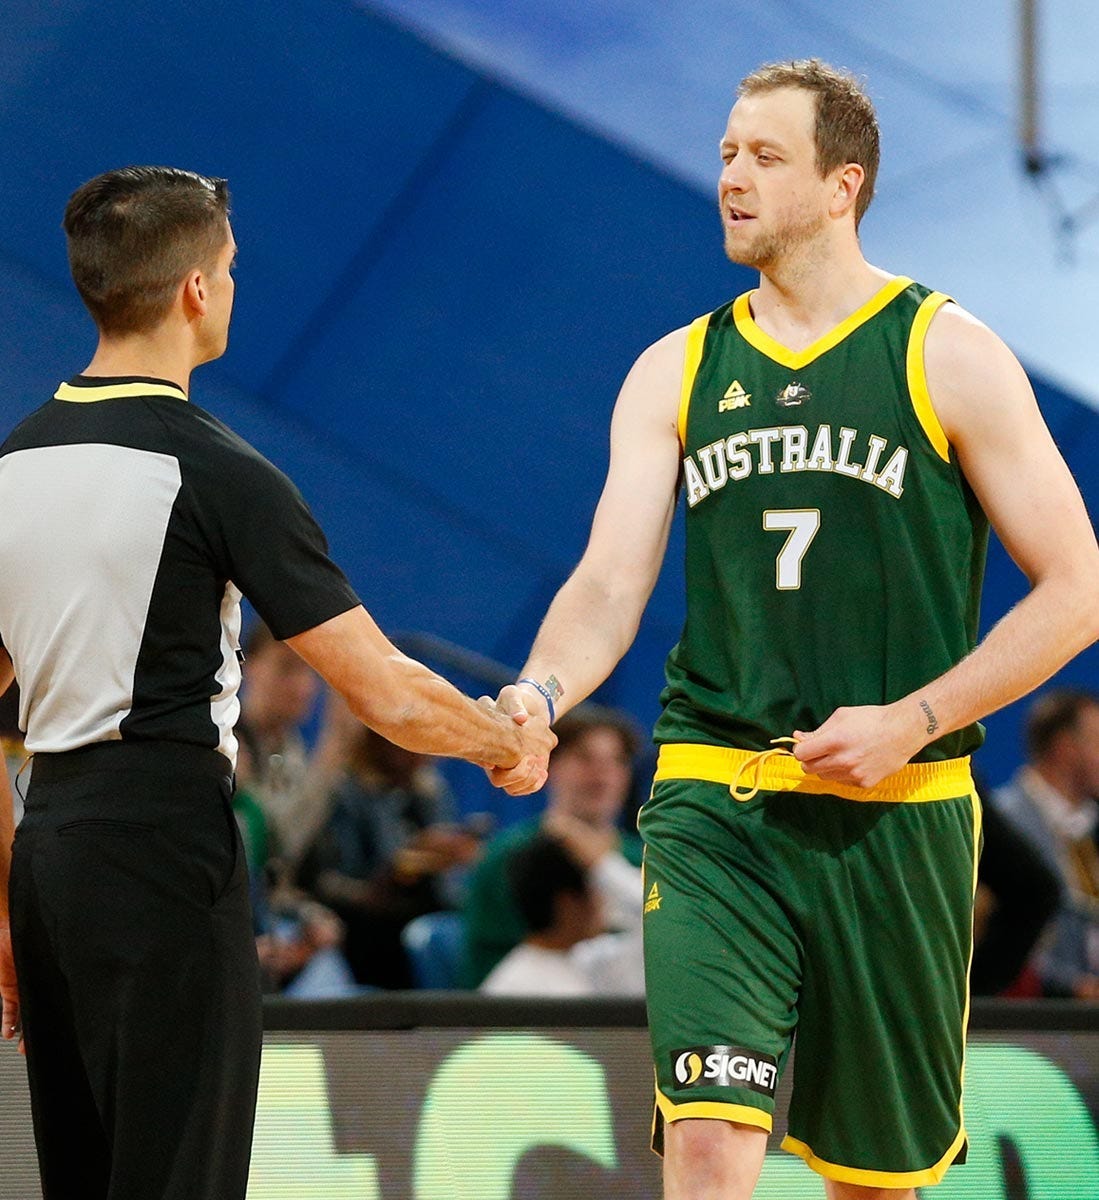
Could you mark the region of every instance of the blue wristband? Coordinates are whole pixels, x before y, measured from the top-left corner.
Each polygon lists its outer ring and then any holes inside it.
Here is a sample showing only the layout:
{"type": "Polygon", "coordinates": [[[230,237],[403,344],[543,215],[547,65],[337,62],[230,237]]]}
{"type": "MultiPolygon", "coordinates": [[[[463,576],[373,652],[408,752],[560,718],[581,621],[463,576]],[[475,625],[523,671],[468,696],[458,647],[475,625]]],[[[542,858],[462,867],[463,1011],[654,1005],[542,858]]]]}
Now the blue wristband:
{"type": "Polygon", "coordinates": [[[517,680],[517,684],[528,684],[533,687],[542,695],[546,702],[548,711],[549,723],[552,725],[555,719],[555,709],[552,696],[548,689],[542,684],[532,678],[524,677],[517,680]]]}

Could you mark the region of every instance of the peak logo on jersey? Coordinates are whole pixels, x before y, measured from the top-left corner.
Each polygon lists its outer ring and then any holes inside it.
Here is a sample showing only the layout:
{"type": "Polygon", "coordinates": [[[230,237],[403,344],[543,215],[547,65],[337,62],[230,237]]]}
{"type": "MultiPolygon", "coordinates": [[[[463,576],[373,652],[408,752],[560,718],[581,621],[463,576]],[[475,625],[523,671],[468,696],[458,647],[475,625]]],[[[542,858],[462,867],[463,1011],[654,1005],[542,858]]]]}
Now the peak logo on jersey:
{"type": "Polygon", "coordinates": [[[659,909],[662,897],[659,892],[658,885],[654,882],[649,892],[645,902],[644,909],[645,914],[659,909]]]}
{"type": "Polygon", "coordinates": [[[746,392],[738,380],[734,380],[725,393],[723,398],[719,402],[718,409],[719,413],[750,406],[751,394],[746,392]]]}
{"type": "Polygon", "coordinates": [[[773,1098],[777,1084],[777,1059],[773,1056],[737,1047],[716,1045],[685,1048],[671,1053],[673,1076],[679,1087],[711,1086],[745,1088],[773,1098]]]}
{"type": "Polygon", "coordinates": [[[783,407],[791,407],[800,406],[811,398],[811,392],[797,381],[793,381],[780,391],[776,398],[776,403],[783,407]]]}

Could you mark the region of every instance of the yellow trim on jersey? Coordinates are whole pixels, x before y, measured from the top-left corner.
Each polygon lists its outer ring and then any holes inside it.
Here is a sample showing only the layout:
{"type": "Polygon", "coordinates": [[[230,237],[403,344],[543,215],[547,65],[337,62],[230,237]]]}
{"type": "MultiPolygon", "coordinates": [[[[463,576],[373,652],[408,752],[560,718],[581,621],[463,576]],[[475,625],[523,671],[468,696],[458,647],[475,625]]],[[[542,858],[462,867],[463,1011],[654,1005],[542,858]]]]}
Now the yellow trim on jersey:
{"type": "Polygon", "coordinates": [[[949,442],[934,410],[926,378],[924,358],[924,345],[929,325],[936,312],[952,298],[942,293],[933,292],[924,299],[917,312],[910,330],[906,359],[906,369],[908,388],[915,413],[928,438],[939,457],[948,462],[950,457],[949,442]]]}
{"type": "Polygon", "coordinates": [[[711,314],[706,314],[693,321],[689,328],[687,337],[677,423],[680,445],[685,448],[687,419],[691,396],[703,353],[704,342],[711,314]]]}
{"type": "Polygon", "coordinates": [[[85,403],[124,398],[152,396],[164,396],[187,401],[187,396],[183,389],[173,384],[135,382],[120,383],[113,382],[100,385],[74,386],[68,383],[61,383],[54,395],[54,399],[68,402],[85,403]]]}
{"type": "Polygon", "coordinates": [[[655,1094],[656,1106],[666,1124],[689,1118],[704,1118],[724,1120],[750,1125],[771,1132],[773,1124],[772,1114],[764,1110],[741,1104],[709,1101],[674,1103],[657,1088],[655,1094]]]}
{"type": "Polygon", "coordinates": [[[932,1166],[923,1170],[906,1172],[890,1172],[851,1168],[829,1162],[816,1156],[809,1146],[787,1134],[781,1144],[782,1149],[801,1157],[809,1167],[824,1177],[839,1182],[879,1188],[898,1189],[932,1186],[940,1182],[961,1148],[966,1136],[962,1128],[944,1156],[932,1166]]]}
{"type": "Polygon", "coordinates": [[[734,302],[733,315],[737,330],[750,345],[780,365],[796,371],[803,368],[837,345],[855,330],[880,312],[913,282],[910,278],[898,276],[888,282],[864,304],[828,332],[801,351],[792,351],[765,332],[755,322],[751,313],[751,298],[754,292],[741,294],[734,302]]]}
{"type": "Polygon", "coordinates": [[[763,791],[795,791],[872,802],[923,802],[958,798],[972,793],[974,787],[968,757],[937,762],[908,764],[870,789],[828,781],[805,773],[802,763],[787,753],[763,760],[758,752],[703,744],[671,743],[660,746],[655,780],[690,779],[730,785],[745,764],[756,758],[754,783],[763,791]]]}

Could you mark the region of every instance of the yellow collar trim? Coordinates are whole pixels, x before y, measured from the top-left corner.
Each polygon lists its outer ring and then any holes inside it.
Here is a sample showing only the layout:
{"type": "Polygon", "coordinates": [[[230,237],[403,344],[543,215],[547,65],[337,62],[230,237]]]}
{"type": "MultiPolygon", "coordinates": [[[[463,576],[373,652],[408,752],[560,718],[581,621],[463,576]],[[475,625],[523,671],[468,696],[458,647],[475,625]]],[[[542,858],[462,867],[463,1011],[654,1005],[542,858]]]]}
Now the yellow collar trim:
{"type": "Polygon", "coordinates": [[[733,310],[734,322],[739,333],[753,347],[779,364],[793,370],[801,369],[837,345],[858,328],[880,312],[914,282],[909,277],[898,276],[888,282],[863,305],[828,332],[804,349],[796,352],[789,349],[768,334],[757,325],[751,314],[751,299],[755,292],[744,293],[735,300],[733,310]]]}
{"type": "Polygon", "coordinates": [[[100,385],[74,386],[68,383],[61,383],[54,395],[55,399],[68,402],[85,403],[124,398],[162,396],[178,399],[187,402],[188,398],[185,392],[176,385],[163,383],[128,382],[124,383],[113,382],[100,385]]]}

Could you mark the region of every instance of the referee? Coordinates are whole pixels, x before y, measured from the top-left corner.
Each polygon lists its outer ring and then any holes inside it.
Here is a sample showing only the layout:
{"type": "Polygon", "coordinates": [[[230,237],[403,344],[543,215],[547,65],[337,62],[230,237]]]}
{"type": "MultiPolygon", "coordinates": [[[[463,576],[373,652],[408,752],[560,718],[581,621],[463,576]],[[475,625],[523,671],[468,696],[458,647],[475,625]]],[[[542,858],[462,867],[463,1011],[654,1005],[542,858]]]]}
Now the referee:
{"type": "MultiPolygon", "coordinates": [[[[520,725],[470,700],[387,642],[327,553],[326,540],[291,481],[222,424],[187,400],[191,371],[225,352],[232,305],[234,246],[226,182],[170,168],[135,167],[102,174],[73,193],[64,218],[72,277],[100,332],[92,363],[14,430],[0,449],[0,692],[17,677],[21,691],[20,723],[34,760],[25,811],[11,851],[10,908],[17,998],[0,901],[0,970],[7,1038],[21,1015],[41,1176],[46,1200],[239,1200],[246,1190],[261,1042],[260,996],[244,857],[231,807],[240,667],[240,600],[245,594],[268,626],[343,694],[362,721],[408,749],[521,768],[523,791],[540,787],[554,737],[543,720],[520,725]]],[[[10,813],[0,821],[0,883],[8,874],[10,813]]]]}

